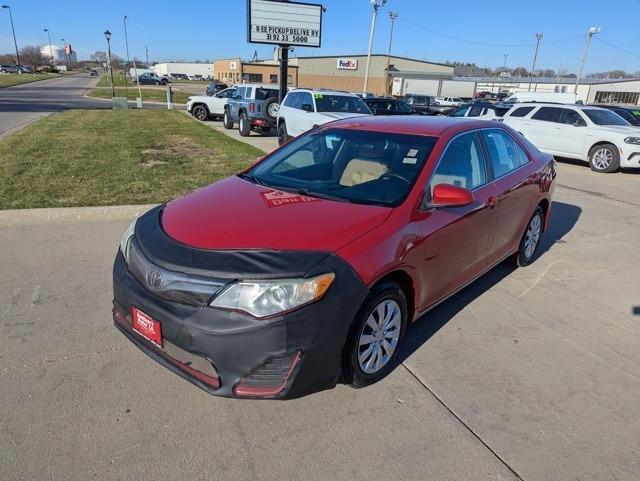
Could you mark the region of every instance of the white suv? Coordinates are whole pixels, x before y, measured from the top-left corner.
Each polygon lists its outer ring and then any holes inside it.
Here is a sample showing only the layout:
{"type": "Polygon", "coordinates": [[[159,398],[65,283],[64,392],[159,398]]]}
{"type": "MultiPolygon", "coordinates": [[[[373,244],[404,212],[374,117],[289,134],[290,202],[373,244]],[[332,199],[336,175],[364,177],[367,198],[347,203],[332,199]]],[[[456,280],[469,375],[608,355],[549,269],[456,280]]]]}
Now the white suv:
{"type": "Polygon", "coordinates": [[[578,159],[589,162],[592,170],[605,173],[614,172],[620,167],[640,168],[640,128],[632,126],[625,120],[610,110],[591,106],[535,103],[537,104],[516,104],[504,117],[504,123],[519,131],[539,149],[555,156],[578,159]]]}
{"type": "Polygon", "coordinates": [[[317,126],[331,121],[346,118],[371,115],[371,111],[359,96],[351,93],[320,89],[295,89],[288,92],[279,108],[277,121],[278,139],[280,146],[292,137],[296,137],[317,126]]]}

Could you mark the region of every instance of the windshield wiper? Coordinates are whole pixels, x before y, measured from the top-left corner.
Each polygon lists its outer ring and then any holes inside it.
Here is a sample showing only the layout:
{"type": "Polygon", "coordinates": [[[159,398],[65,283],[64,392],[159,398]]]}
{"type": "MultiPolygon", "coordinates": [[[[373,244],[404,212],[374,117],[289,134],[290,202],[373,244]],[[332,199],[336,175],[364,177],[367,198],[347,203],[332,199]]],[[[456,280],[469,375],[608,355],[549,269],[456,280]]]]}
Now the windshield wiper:
{"type": "Polygon", "coordinates": [[[241,173],[243,174],[239,174],[239,177],[261,186],[267,186],[267,184],[261,179],[254,175],[249,174],[245,173],[241,173]]]}
{"type": "Polygon", "coordinates": [[[315,197],[327,200],[332,200],[336,201],[341,202],[351,203],[351,201],[342,197],[336,196],[322,192],[313,191],[308,189],[304,187],[293,187],[289,188],[299,194],[308,196],[315,197]]]}

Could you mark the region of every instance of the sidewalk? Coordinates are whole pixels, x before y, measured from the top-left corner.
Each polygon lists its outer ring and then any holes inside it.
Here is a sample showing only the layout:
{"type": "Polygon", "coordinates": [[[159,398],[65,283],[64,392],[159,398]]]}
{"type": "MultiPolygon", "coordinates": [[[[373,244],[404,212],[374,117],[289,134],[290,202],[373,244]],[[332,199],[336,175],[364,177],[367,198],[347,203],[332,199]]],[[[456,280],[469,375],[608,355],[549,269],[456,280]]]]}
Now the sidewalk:
{"type": "MultiPolygon", "coordinates": [[[[278,147],[278,141],[275,131],[269,135],[263,135],[252,131],[250,137],[242,137],[239,133],[237,127],[230,130],[225,129],[221,121],[213,120],[209,120],[202,123],[214,130],[222,133],[230,137],[253,146],[267,153],[270,152],[278,147]]],[[[184,111],[185,114],[192,118],[195,122],[200,122],[191,116],[188,112],[184,111]]]]}

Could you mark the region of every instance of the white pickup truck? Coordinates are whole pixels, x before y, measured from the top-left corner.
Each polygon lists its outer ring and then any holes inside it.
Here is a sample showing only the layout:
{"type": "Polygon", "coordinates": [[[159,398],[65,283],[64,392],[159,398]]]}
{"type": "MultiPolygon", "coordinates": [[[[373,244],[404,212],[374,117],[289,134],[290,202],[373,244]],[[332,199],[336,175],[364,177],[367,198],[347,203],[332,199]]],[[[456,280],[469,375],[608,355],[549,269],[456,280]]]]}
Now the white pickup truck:
{"type": "Polygon", "coordinates": [[[212,96],[190,96],[187,103],[187,111],[191,113],[196,119],[203,121],[213,118],[221,118],[224,114],[225,107],[229,99],[233,97],[236,91],[236,87],[232,87],[220,91],[212,96]]]}

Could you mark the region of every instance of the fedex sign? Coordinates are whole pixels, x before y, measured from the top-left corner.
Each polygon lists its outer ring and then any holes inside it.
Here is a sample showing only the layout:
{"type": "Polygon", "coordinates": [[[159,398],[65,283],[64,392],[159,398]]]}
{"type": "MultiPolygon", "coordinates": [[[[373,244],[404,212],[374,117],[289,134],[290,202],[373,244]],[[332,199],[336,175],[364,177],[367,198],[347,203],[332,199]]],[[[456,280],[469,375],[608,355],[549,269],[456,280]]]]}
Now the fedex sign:
{"type": "Polygon", "coordinates": [[[357,70],[358,66],[358,59],[340,58],[338,59],[337,60],[337,69],[344,70],[357,70]]]}

